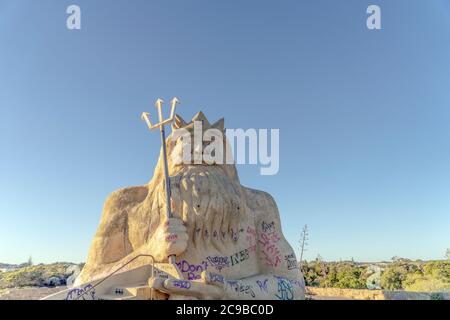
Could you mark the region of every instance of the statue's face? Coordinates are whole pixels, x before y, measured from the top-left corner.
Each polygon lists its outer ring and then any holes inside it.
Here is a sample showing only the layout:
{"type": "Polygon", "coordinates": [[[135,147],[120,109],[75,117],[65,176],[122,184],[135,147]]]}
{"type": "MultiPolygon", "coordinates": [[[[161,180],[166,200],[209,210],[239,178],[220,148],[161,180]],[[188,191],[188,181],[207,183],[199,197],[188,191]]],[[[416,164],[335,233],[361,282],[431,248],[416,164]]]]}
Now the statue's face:
{"type": "Polygon", "coordinates": [[[179,169],[186,166],[194,165],[215,166],[227,164],[227,157],[232,159],[231,151],[224,132],[224,120],[222,119],[212,125],[201,112],[194,117],[190,123],[186,123],[180,116],[176,116],[172,129],[172,133],[168,140],[167,148],[169,167],[179,169]]]}
{"type": "Polygon", "coordinates": [[[223,132],[217,129],[211,128],[210,129],[201,131],[181,129],[179,129],[172,134],[168,146],[168,156],[173,167],[176,167],[188,165],[222,165],[226,163],[225,153],[226,153],[225,149],[227,145],[227,141],[223,132]]]}

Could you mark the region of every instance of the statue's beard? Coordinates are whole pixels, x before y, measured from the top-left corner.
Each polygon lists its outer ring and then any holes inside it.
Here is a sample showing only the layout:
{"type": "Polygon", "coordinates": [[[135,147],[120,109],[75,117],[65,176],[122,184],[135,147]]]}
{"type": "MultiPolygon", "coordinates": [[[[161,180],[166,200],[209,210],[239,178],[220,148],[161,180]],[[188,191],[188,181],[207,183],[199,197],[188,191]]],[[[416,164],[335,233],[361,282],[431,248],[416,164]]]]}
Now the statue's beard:
{"type": "Polygon", "coordinates": [[[185,222],[187,226],[189,237],[193,242],[197,246],[201,244],[210,243],[215,246],[220,250],[225,243],[232,241],[236,241],[239,234],[239,223],[244,216],[246,208],[239,181],[224,174],[223,169],[219,166],[187,166],[175,176],[171,178],[171,184],[174,216],[181,217],[185,222]]]}

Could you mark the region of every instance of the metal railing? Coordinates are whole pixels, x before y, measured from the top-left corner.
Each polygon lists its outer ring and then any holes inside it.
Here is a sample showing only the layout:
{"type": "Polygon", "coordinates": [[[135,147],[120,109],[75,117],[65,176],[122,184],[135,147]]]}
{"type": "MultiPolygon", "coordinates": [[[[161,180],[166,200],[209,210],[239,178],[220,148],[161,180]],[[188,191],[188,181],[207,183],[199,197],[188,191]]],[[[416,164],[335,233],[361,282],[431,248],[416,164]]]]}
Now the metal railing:
{"type": "MultiPolygon", "coordinates": [[[[139,258],[144,257],[150,257],[152,260],[152,268],[151,277],[154,277],[155,263],[155,258],[151,255],[144,254],[140,254],[133,258],[117,269],[110,274],[108,275],[93,286],[92,286],[81,294],[77,296],[78,297],[74,300],[78,300],[93,290],[108,279],[110,278],[128,265],[139,258]]],[[[150,299],[153,300],[153,296],[154,290],[152,287],[151,291],[151,295],[150,299]]]]}

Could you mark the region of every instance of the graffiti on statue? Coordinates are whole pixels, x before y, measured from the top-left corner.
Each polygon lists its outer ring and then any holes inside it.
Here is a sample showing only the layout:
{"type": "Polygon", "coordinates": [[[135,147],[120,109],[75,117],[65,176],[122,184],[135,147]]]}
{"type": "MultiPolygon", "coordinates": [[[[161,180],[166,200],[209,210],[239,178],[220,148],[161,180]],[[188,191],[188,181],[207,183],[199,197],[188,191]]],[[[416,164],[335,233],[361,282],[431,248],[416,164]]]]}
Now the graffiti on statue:
{"type": "Polygon", "coordinates": [[[297,264],[296,258],[294,253],[285,256],[285,260],[287,264],[287,269],[290,270],[299,269],[298,262],[297,264]]]}
{"type": "Polygon", "coordinates": [[[76,288],[72,289],[68,292],[66,297],[65,300],[96,300],[95,291],[94,287],[90,284],[89,284],[82,288],[76,288]]]}
{"type": "Polygon", "coordinates": [[[294,296],[293,289],[293,287],[291,283],[288,279],[282,277],[274,276],[277,280],[278,284],[278,288],[277,293],[275,296],[280,300],[293,300],[294,296]]]}
{"type": "Polygon", "coordinates": [[[231,262],[231,266],[233,266],[242,262],[249,259],[250,256],[249,253],[248,249],[245,249],[241,251],[231,256],[230,255],[231,262]]]}
{"type": "Polygon", "coordinates": [[[228,285],[229,285],[231,289],[235,290],[235,293],[236,291],[238,295],[248,295],[252,297],[253,299],[256,296],[251,285],[242,283],[243,282],[237,281],[228,281],[228,285]]]}
{"type": "Polygon", "coordinates": [[[178,280],[174,280],[173,283],[174,286],[182,289],[190,289],[191,287],[191,283],[190,281],[178,280]]]}
{"type": "Polygon", "coordinates": [[[267,282],[268,284],[268,279],[263,279],[265,280],[257,280],[256,282],[261,292],[263,292],[268,293],[267,282]]]}
{"type": "Polygon", "coordinates": [[[229,267],[230,265],[230,263],[228,257],[216,256],[208,256],[207,259],[210,264],[218,271],[221,272],[225,267],[229,267]]]}
{"type": "Polygon", "coordinates": [[[247,229],[246,237],[246,241],[247,241],[249,247],[248,248],[249,252],[256,252],[257,245],[256,244],[257,235],[255,229],[249,226],[247,229]]]}
{"type": "Polygon", "coordinates": [[[197,280],[201,278],[201,274],[203,271],[207,271],[208,265],[207,261],[203,261],[199,264],[192,264],[185,260],[176,263],[177,266],[180,271],[181,272],[186,275],[188,280],[197,280]]]}
{"type": "Polygon", "coordinates": [[[212,283],[217,283],[224,284],[225,282],[225,280],[223,276],[221,275],[216,274],[212,273],[211,272],[209,281],[212,283]]]}
{"type": "Polygon", "coordinates": [[[271,267],[277,267],[281,262],[281,254],[277,244],[281,239],[276,231],[274,222],[269,223],[263,222],[262,225],[262,233],[259,240],[259,244],[261,245],[261,250],[264,259],[267,265],[271,267]]]}

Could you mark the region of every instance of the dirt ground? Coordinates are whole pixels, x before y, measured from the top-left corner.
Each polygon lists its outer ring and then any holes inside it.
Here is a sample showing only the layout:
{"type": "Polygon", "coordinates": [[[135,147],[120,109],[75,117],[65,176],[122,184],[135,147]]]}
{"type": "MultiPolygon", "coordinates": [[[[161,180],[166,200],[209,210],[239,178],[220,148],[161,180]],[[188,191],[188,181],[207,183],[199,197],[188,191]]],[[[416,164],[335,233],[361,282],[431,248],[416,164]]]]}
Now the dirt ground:
{"type": "Polygon", "coordinates": [[[66,287],[43,288],[35,287],[30,287],[28,288],[18,288],[4,289],[0,289],[0,300],[38,300],[45,297],[58,292],[62,291],[66,289],[66,287]]]}
{"type": "MultiPolygon", "coordinates": [[[[27,288],[20,288],[4,289],[0,289],[0,300],[38,300],[45,297],[58,292],[62,291],[66,289],[66,287],[44,288],[32,287],[27,288]]],[[[316,295],[312,296],[308,295],[307,298],[311,300],[350,300],[349,298],[335,297],[316,296],[316,295]]]]}

